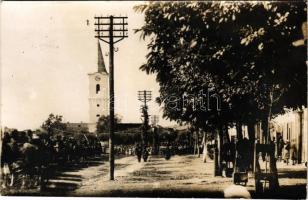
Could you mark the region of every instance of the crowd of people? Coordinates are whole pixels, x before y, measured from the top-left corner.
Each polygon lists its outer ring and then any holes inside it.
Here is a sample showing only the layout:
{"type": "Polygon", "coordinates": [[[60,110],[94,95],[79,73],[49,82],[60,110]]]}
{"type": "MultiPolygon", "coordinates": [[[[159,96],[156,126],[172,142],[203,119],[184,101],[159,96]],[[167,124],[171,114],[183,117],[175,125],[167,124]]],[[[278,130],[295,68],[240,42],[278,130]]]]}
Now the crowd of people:
{"type": "Polygon", "coordinates": [[[76,136],[67,136],[63,134],[59,134],[53,135],[45,133],[34,133],[30,130],[26,132],[14,130],[11,133],[5,132],[2,139],[1,163],[2,185],[3,188],[12,187],[28,188],[37,187],[44,187],[48,181],[49,177],[57,168],[57,166],[63,166],[68,163],[74,163],[85,162],[90,157],[97,156],[102,153],[102,147],[100,142],[96,137],[83,134],[76,136]]]}
{"type": "Polygon", "coordinates": [[[119,155],[132,156],[136,154],[135,151],[134,145],[115,145],[114,150],[115,154],[119,155]]]}
{"type": "MultiPolygon", "coordinates": [[[[222,147],[222,159],[224,163],[231,163],[231,167],[235,165],[236,158],[239,166],[243,169],[252,169],[253,149],[254,143],[251,143],[246,137],[236,142],[234,137],[231,137],[231,142],[225,143],[222,147]]],[[[287,164],[289,164],[291,159],[293,165],[296,163],[297,155],[297,151],[295,145],[291,146],[289,140],[285,141],[280,136],[277,141],[274,137],[272,142],[275,144],[275,153],[277,161],[282,161],[287,164]]],[[[191,154],[194,152],[194,148],[192,145],[177,143],[179,142],[160,142],[157,154],[164,156],[168,154],[167,158],[173,155],[180,155],[191,154]]],[[[142,155],[149,155],[153,154],[154,149],[150,146],[146,148],[148,153],[143,152],[145,148],[141,144],[137,143],[136,145],[116,145],[114,150],[115,154],[119,155],[132,156],[136,156],[141,160],[142,155]]],[[[205,151],[210,159],[214,159],[214,154],[215,144],[207,143],[206,147],[208,151],[205,151]]],[[[202,152],[202,144],[199,151],[202,152]]]]}
{"type": "Polygon", "coordinates": [[[131,150],[132,154],[127,154],[137,156],[138,163],[139,161],[140,163],[142,158],[143,159],[145,163],[150,155],[162,156],[163,157],[167,160],[169,160],[170,159],[172,155],[180,155],[189,154],[193,152],[193,148],[192,146],[184,145],[174,142],[170,143],[166,142],[161,142],[158,148],[159,149],[156,149],[150,146],[143,146],[139,143],[136,144],[134,150],[130,147],[129,149],[131,150]]]}

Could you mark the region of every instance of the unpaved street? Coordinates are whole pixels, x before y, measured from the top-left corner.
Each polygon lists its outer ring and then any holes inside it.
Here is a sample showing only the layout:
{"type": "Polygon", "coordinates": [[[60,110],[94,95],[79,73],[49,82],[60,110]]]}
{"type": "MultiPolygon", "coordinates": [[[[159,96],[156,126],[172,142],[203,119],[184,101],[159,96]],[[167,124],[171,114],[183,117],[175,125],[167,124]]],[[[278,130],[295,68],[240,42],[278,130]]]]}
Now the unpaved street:
{"type": "MultiPolygon", "coordinates": [[[[188,196],[192,193],[196,194],[200,191],[207,191],[216,196],[221,193],[224,188],[232,183],[232,179],[230,178],[213,177],[213,162],[202,163],[201,158],[197,158],[194,156],[174,156],[168,161],[160,157],[150,157],[150,161],[138,163],[136,157],[128,157],[117,160],[116,164],[121,165],[125,163],[129,164],[127,167],[117,170],[115,174],[116,180],[114,181],[108,181],[108,175],[105,175],[103,178],[98,176],[84,181],[81,187],[71,193],[71,195],[75,196],[141,196],[179,196],[183,195],[188,196]],[[210,192],[208,189],[210,185],[215,185],[215,187],[211,187],[210,192]]],[[[99,171],[101,167],[93,168],[92,174],[96,174],[99,171]]]]}
{"type": "MultiPolygon", "coordinates": [[[[41,192],[35,191],[10,191],[10,195],[53,196],[86,196],[109,197],[194,197],[223,198],[223,193],[224,189],[233,184],[232,178],[218,177],[213,177],[214,169],[214,163],[210,159],[207,163],[203,163],[201,158],[194,155],[173,156],[170,160],[166,160],[162,157],[158,156],[149,157],[148,162],[137,163],[137,158],[132,156],[119,158],[115,159],[115,181],[109,181],[109,174],[108,155],[102,157],[90,160],[86,163],[64,167],[54,175],[48,184],[47,189],[41,192]]],[[[280,192],[261,195],[254,194],[254,180],[251,174],[246,187],[254,198],[263,198],[267,197],[276,198],[305,198],[306,194],[306,171],[303,165],[288,166],[283,163],[278,163],[279,181],[281,187],[280,192]]]]}
{"type": "MultiPolygon", "coordinates": [[[[116,160],[117,169],[115,173],[115,181],[108,181],[107,164],[86,169],[86,173],[83,173],[85,179],[79,187],[68,194],[71,196],[109,196],[120,197],[120,196],[141,197],[223,197],[223,190],[232,184],[232,178],[218,177],[213,177],[214,167],[213,161],[208,161],[207,163],[203,163],[201,158],[191,155],[184,156],[174,156],[168,161],[161,157],[150,157],[149,161],[138,163],[136,157],[127,157],[116,160]]],[[[287,166],[282,163],[278,163],[281,189],[280,196],[272,196],[283,198],[301,198],[305,197],[306,171],[302,166],[287,166]]],[[[251,176],[246,187],[254,197],[263,197],[254,195],[254,180],[251,176]]]]}

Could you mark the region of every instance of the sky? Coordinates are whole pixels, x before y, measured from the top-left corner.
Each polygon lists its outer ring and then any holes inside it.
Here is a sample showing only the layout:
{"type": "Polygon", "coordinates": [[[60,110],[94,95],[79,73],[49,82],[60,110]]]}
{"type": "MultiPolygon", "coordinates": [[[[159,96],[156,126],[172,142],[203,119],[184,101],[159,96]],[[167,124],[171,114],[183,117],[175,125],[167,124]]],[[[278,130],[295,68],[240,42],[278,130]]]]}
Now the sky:
{"type": "MultiPolygon", "coordinates": [[[[137,99],[137,90],[151,90],[154,98],[159,96],[159,86],[155,79],[155,75],[148,75],[138,69],[146,61],[147,47],[147,41],[140,39],[140,34],[135,34],[133,30],[141,27],[144,23],[144,15],[134,12],[133,6],[142,2],[122,2],[1,2],[1,38],[0,42],[1,90],[1,126],[21,129],[38,129],[50,113],[63,115],[64,121],[75,122],[88,122],[89,118],[88,113],[88,74],[97,71],[97,41],[94,29],[94,16],[100,16],[119,15],[128,17],[128,37],[115,45],[120,50],[115,55],[115,112],[122,118],[122,122],[141,122],[140,113],[140,103],[137,99]],[[89,19],[89,25],[86,24],[89,19]]],[[[169,126],[175,124],[167,120],[162,119],[162,109],[152,100],[149,105],[149,115],[160,115],[159,125],[169,126]]],[[[108,68],[108,54],[109,48],[107,44],[101,43],[105,61],[108,68]]]]}

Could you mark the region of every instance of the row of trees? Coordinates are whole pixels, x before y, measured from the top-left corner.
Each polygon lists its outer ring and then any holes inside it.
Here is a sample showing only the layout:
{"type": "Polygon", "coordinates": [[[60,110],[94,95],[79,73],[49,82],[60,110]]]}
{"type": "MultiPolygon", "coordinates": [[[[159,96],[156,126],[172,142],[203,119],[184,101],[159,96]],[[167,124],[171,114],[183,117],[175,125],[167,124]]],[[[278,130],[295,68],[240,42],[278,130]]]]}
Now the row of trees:
{"type": "Polygon", "coordinates": [[[157,100],[164,108],[164,117],[183,123],[188,123],[195,127],[207,132],[218,132],[221,139],[227,132],[227,128],[236,125],[239,139],[243,137],[241,131],[242,125],[247,125],[250,142],[255,141],[254,124],[261,121],[265,140],[269,143],[269,121],[273,116],[284,112],[286,108],[299,109],[307,105],[306,98],[307,94],[306,47],[294,47],[291,43],[303,37],[301,27],[306,20],[306,4],[301,2],[174,2],[153,2],[137,6],[135,10],[144,14],[146,24],[136,31],[141,33],[141,38],[149,38],[147,62],[139,68],[148,73],[154,73],[160,86],[160,96],[157,100]],[[220,97],[221,110],[208,110],[196,109],[191,102],[175,109],[170,105],[170,97],[176,97],[181,101],[188,94],[198,95],[200,91],[212,89],[220,97]]]}
{"type": "MultiPolygon", "coordinates": [[[[89,134],[88,130],[84,130],[80,126],[78,130],[74,130],[67,126],[67,124],[63,122],[63,116],[51,113],[41,126],[43,130],[45,130],[48,135],[55,136],[59,134],[62,134],[75,136],[79,134],[89,134]]],[[[120,117],[116,115],[115,118],[115,130],[116,132],[114,138],[116,144],[134,144],[137,142],[141,143],[143,138],[144,127],[140,125],[140,128],[130,128],[124,131],[118,131],[117,126],[121,121],[120,117]]],[[[101,116],[98,120],[96,127],[96,133],[99,139],[105,141],[109,140],[109,128],[110,122],[109,124],[110,116],[101,116]]],[[[164,131],[160,131],[159,136],[161,141],[174,140],[178,135],[172,130],[161,129],[164,131]]],[[[148,141],[151,145],[153,142],[153,134],[148,126],[146,136],[148,141]]]]}
{"type": "MultiPolygon", "coordinates": [[[[177,131],[171,128],[165,128],[157,126],[152,131],[149,126],[146,129],[146,134],[144,134],[145,130],[144,129],[144,123],[138,128],[130,128],[126,130],[122,131],[117,131],[117,126],[121,121],[120,117],[115,115],[115,131],[114,140],[115,144],[129,144],[142,143],[144,139],[149,145],[153,145],[156,136],[156,140],[161,143],[169,143],[173,142],[178,143],[183,142],[187,142],[191,136],[191,132],[183,131],[177,131]],[[155,131],[157,135],[154,134],[155,131]]],[[[101,116],[98,121],[96,131],[98,136],[100,140],[107,141],[109,138],[109,120],[110,120],[109,116],[101,116]]]]}
{"type": "Polygon", "coordinates": [[[164,105],[164,117],[181,122],[189,122],[203,129],[236,123],[251,125],[258,121],[263,121],[265,132],[268,132],[268,119],[274,114],[282,113],[285,108],[297,109],[306,104],[307,79],[305,62],[306,58],[306,48],[293,47],[292,42],[302,37],[301,25],[306,21],[306,8],[305,3],[277,3],[273,2],[247,3],[230,2],[226,3],[214,2],[181,2],[179,3],[151,3],[135,7],[136,11],[144,12],[146,24],[138,30],[143,38],[149,37],[147,63],[141,66],[141,70],[151,73],[156,73],[160,88],[160,95],[159,102],[164,105]],[[180,109],[170,109],[162,100],[167,101],[169,97],[174,95],[181,99],[186,94],[197,94],[201,91],[209,88],[214,88],[217,94],[222,98],[221,111],[202,111],[198,109],[192,109],[192,105],[188,104],[180,109]]]}
{"type": "Polygon", "coordinates": [[[63,122],[63,117],[64,116],[51,113],[46,120],[42,123],[41,127],[45,132],[47,134],[50,136],[64,135],[76,138],[83,138],[86,134],[88,138],[93,136],[93,134],[90,134],[87,127],[76,127],[68,126],[68,123],[63,122]]]}

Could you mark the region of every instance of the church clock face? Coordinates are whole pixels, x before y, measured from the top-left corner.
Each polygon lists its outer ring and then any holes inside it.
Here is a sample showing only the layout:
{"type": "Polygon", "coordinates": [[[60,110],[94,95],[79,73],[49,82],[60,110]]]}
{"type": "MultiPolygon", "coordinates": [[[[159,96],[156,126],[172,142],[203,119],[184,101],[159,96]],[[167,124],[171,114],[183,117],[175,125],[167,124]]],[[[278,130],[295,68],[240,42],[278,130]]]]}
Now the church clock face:
{"type": "Polygon", "coordinates": [[[100,81],[102,79],[98,76],[96,76],[95,79],[96,81],[100,81]]]}

